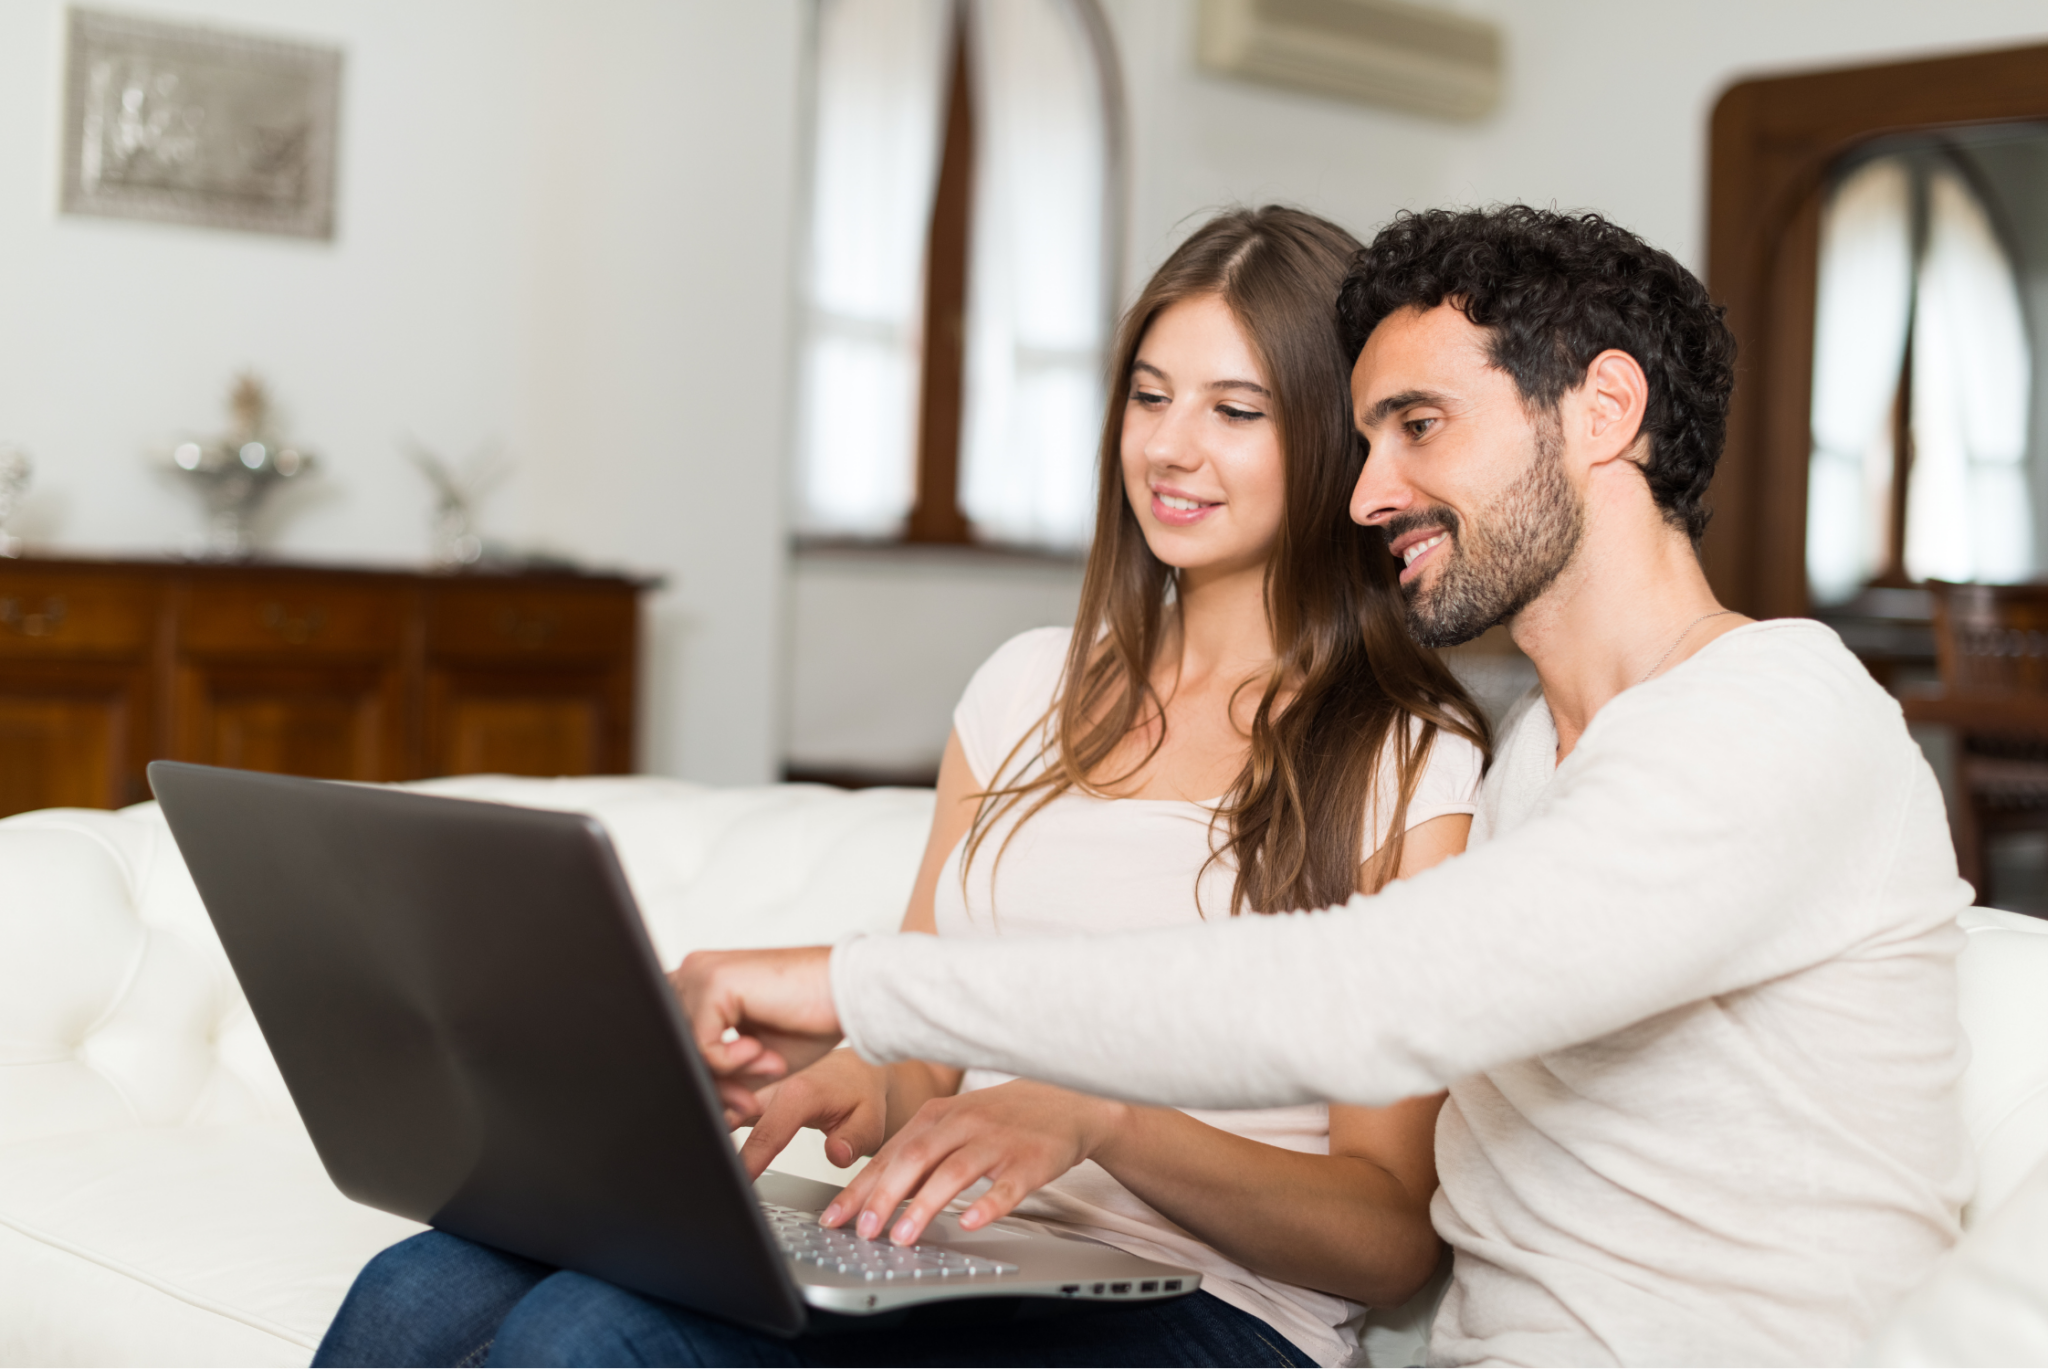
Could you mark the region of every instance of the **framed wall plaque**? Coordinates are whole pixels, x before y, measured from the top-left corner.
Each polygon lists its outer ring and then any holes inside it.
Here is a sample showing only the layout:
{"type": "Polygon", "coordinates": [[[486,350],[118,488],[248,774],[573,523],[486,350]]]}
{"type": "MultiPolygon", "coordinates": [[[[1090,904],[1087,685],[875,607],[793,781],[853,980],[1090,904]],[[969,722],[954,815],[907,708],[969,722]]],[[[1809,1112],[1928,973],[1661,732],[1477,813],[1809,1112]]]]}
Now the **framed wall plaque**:
{"type": "Polygon", "coordinates": [[[65,213],[143,219],[317,238],[333,237],[335,160],[341,59],[340,49],[74,8],[69,13],[62,208],[65,213]]]}

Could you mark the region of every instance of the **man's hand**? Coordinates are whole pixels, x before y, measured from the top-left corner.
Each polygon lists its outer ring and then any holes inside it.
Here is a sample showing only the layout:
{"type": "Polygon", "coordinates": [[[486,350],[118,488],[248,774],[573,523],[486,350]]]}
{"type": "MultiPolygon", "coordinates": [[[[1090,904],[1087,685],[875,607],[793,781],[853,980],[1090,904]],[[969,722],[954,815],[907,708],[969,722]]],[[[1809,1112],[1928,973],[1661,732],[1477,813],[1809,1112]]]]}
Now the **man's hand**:
{"type": "Polygon", "coordinates": [[[764,1108],[753,1091],[805,1067],[835,1047],[842,1034],[832,1000],[829,973],[830,948],[820,946],[780,950],[696,952],[669,976],[700,1051],[716,1079],[725,1108],[738,1117],[760,1116],[764,1108]]]}
{"type": "Polygon", "coordinates": [[[1007,1214],[1028,1195],[1103,1149],[1122,1131],[1131,1113],[1128,1106],[1031,1081],[1020,1080],[966,1094],[929,1100],[820,1216],[821,1225],[838,1226],[858,1212],[854,1230],[864,1239],[875,1239],[906,1198],[911,1204],[887,1234],[898,1244],[915,1244],[931,1219],[962,1191],[985,1177],[992,1187],[961,1215],[962,1228],[974,1230],[1007,1214]]]}
{"type": "Polygon", "coordinates": [[[834,1165],[845,1169],[861,1156],[873,1154],[884,1140],[888,1105],[889,1079],[885,1069],[863,1062],[854,1051],[835,1050],[811,1068],[756,1092],[764,1110],[757,1118],[733,1120],[736,1126],[752,1119],[753,1128],[739,1155],[750,1177],[757,1179],[802,1127],[813,1127],[825,1133],[825,1155],[834,1165]]]}

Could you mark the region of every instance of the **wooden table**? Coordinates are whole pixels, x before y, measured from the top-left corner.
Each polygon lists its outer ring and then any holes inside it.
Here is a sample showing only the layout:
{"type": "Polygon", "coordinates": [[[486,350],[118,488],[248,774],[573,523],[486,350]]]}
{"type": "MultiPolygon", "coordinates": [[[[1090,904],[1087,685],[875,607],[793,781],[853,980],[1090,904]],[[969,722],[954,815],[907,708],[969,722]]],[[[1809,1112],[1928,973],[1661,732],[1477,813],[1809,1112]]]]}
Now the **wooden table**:
{"type": "Polygon", "coordinates": [[[114,807],[149,797],[143,768],[150,759],[169,758],[326,778],[385,781],[474,772],[567,775],[629,771],[633,766],[640,593],[650,584],[618,576],[565,573],[413,573],[289,564],[0,559],[0,815],[48,806],[114,807]]]}

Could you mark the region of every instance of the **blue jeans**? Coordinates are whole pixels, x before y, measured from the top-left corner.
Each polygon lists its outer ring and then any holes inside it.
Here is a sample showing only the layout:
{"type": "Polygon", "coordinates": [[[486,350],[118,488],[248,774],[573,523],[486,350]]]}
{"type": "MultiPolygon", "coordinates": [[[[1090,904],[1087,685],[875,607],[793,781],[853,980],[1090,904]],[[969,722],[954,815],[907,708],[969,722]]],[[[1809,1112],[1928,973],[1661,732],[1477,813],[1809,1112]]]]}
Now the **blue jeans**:
{"type": "Polygon", "coordinates": [[[986,1324],[912,1325],[809,1333],[787,1341],[631,1292],[592,1277],[557,1269],[431,1230],[383,1251],[358,1276],[312,1362],[316,1365],[739,1365],[762,1366],[865,1365],[1309,1365],[1313,1361],[1263,1322],[1201,1292],[1164,1303],[1086,1309],[1060,1304],[1063,1315],[986,1324]]]}

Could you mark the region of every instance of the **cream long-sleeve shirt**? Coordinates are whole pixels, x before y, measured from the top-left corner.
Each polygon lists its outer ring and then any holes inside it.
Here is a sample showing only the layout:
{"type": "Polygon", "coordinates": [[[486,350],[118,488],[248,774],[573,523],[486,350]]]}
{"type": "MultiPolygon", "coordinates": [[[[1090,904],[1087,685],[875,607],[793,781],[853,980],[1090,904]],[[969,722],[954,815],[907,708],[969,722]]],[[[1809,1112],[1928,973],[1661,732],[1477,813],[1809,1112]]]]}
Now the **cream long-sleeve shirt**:
{"type": "Polygon", "coordinates": [[[1457,1253],[1453,1283],[1435,1324],[1431,1356],[1447,1363],[1835,1363],[1848,1356],[1954,1240],[1973,1176],[1954,1088],[1966,1056],[1955,1004],[1956,913],[1966,905],[1936,783],[1891,701],[1824,626],[1783,620],[1741,627],[1602,709],[1561,766],[1549,712],[1536,698],[1513,724],[1483,788],[1471,851],[1343,911],[1110,936],[959,942],[923,937],[855,939],[834,951],[833,992],[850,1040],[870,1060],[921,1058],[1008,1071],[1146,1103],[1243,1109],[1325,1100],[1372,1105],[1450,1087],[1438,1134],[1437,1228],[1457,1253]]]}

